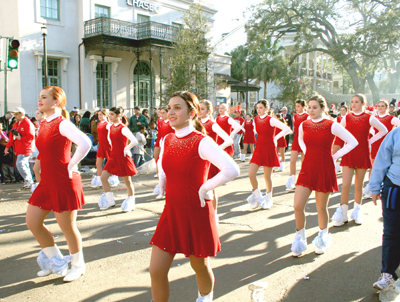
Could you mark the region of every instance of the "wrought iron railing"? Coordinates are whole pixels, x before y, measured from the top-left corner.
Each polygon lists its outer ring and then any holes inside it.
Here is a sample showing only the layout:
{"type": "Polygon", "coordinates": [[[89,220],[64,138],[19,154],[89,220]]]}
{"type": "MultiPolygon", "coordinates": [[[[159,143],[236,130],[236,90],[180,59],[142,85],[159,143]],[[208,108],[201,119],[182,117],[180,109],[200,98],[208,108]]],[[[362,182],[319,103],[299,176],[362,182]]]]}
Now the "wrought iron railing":
{"type": "Polygon", "coordinates": [[[173,42],[179,29],[178,27],[150,21],[142,23],[135,23],[104,17],[93,19],[84,22],[84,37],[87,38],[99,35],[106,35],[127,38],[136,40],[155,39],[166,41],[173,42]]]}

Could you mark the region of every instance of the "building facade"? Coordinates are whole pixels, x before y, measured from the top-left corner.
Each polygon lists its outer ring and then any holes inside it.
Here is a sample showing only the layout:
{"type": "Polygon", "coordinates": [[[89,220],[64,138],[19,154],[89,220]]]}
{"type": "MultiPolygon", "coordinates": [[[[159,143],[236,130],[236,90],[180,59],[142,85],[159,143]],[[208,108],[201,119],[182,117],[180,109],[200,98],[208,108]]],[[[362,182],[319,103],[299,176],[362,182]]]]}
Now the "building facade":
{"type": "MultiPolygon", "coordinates": [[[[168,75],[168,67],[163,61],[173,47],[174,36],[181,25],[181,19],[194,0],[148,0],[144,1],[134,0],[15,0],[3,5],[0,14],[0,35],[13,36],[20,41],[19,68],[8,73],[7,107],[23,106],[29,114],[36,110],[38,96],[44,84],[43,51],[43,37],[40,28],[45,25],[47,29],[48,85],[59,85],[67,94],[67,110],[77,107],[82,110],[88,110],[98,107],[106,107],[119,106],[128,109],[138,106],[145,108],[156,107],[160,104],[165,88],[163,81],[168,75]]],[[[216,11],[211,4],[203,3],[202,8],[212,28],[216,11]]],[[[4,91],[4,71],[0,75],[0,91],[4,91]]],[[[4,96],[0,93],[1,113],[3,113],[4,96]]]]}

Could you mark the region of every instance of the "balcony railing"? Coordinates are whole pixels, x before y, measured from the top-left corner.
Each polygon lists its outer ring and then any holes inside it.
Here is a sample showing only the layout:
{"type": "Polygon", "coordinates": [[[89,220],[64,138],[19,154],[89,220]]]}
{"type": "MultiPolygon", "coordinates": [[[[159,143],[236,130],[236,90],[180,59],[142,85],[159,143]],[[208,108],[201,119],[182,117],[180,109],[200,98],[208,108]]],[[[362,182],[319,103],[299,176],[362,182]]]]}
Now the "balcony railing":
{"type": "Polygon", "coordinates": [[[155,39],[164,41],[173,42],[179,29],[178,27],[155,22],[150,21],[142,23],[134,23],[110,18],[104,17],[89,20],[84,22],[84,37],[87,38],[102,35],[106,35],[131,39],[138,40],[155,39]]]}

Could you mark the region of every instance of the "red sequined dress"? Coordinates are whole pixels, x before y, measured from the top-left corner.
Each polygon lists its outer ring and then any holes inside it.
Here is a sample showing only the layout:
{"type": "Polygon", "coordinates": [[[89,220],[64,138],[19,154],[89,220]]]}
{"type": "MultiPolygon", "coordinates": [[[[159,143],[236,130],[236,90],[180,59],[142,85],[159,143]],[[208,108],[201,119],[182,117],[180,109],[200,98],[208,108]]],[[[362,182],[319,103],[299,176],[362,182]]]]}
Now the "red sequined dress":
{"type": "MultiPolygon", "coordinates": [[[[378,119],[379,123],[380,122],[387,128],[388,132],[388,133],[393,130],[394,126],[392,123],[392,119],[397,117],[388,114],[382,117],[381,117],[378,115],[374,117],[378,119]]],[[[374,142],[371,146],[371,158],[374,159],[375,159],[380,146],[387,134],[380,139],[374,142]]],[[[379,130],[375,128],[373,128],[376,134],[379,130]]]]}
{"type": "Polygon", "coordinates": [[[196,130],[184,137],[179,138],[174,134],[170,134],[165,138],[162,161],[162,167],[166,176],[166,201],[164,209],[159,221],[154,235],[150,243],[171,254],[182,253],[187,257],[191,255],[198,257],[204,257],[215,256],[221,248],[215,217],[213,205],[211,200],[206,200],[206,207],[201,207],[199,196],[199,188],[206,182],[208,178],[209,161],[203,160],[199,155],[199,143],[206,136],[196,130]]]}
{"type": "MultiPolygon", "coordinates": [[[[277,142],[277,148],[285,148],[287,147],[287,143],[284,135],[283,137],[279,138],[277,142]]],[[[277,136],[282,130],[278,128],[276,128],[275,136],[277,136]]]]}
{"type": "Polygon", "coordinates": [[[257,140],[257,144],[250,162],[260,166],[275,167],[279,167],[280,165],[277,149],[274,143],[275,131],[276,128],[271,126],[270,121],[271,117],[267,115],[266,117],[260,119],[260,116],[256,116],[254,119],[258,136],[257,140]]]}
{"type": "Polygon", "coordinates": [[[169,121],[165,121],[161,118],[157,120],[157,131],[158,129],[157,139],[154,145],[154,147],[160,147],[160,143],[161,139],[165,137],[166,135],[170,133],[174,133],[175,131],[170,125],[169,121]]]}
{"type": "MultiPolygon", "coordinates": [[[[217,124],[229,135],[230,135],[232,131],[232,127],[230,123],[228,122],[230,117],[228,116],[222,116],[224,117],[218,116],[216,119],[217,124]]],[[[233,145],[229,145],[231,146],[226,147],[224,151],[228,153],[229,155],[233,155],[234,154],[234,150],[233,145]]],[[[217,144],[220,145],[225,142],[224,141],[221,137],[218,137],[217,140],[217,144]]]]}
{"type": "Polygon", "coordinates": [[[244,134],[243,143],[246,144],[255,144],[256,142],[256,137],[255,137],[253,120],[248,121],[246,120],[244,124],[245,133],[244,134]]]}
{"type": "Polygon", "coordinates": [[[98,133],[98,149],[96,157],[101,158],[109,158],[110,153],[111,151],[111,147],[109,143],[107,138],[108,134],[108,130],[107,128],[108,122],[104,121],[98,123],[97,129],[98,133]]]}
{"type": "Polygon", "coordinates": [[[122,134],[122,129],[126,126],[121,123],[117,124],[119,125],[112,124],[110,128],[111,152],[104,169],[111,174],[122,177],[127,176],[132,176],[137,174],[137,170],[130,155],[124,156],[124,149],[127,145],[128,138],[122,134]]]}
{"type": "MultiPolygon", "coordinates": [[[[209,119],[204,123],[202,122],[203,125],[206,131],[207,136],[211,137],[216,143],[217,141],[218,136],[216,132],[214,132],[212,128],[215,123],[211,120],[209,119]]],[[[211,164],[210,167],[209,171],[208,178],[209,179],[213,177],[217,174],[218,174],[220,170],[215,166],[211,164]]]]}
{"type": "MultiPolygon", "coordinates": [[[[343,147],[344,145],[344,141],[339,138],[340,137],[335,137],[334,144],[335,145],[339,145],[337,146],[343,147]]],[[[342,120],[342,116],[340,115],[338,116],[337,117],[337,123],[339,123],[340,124],[342,120]]]]}
{"type": "Polygon", "coordinates": [[[302,113],[304,114],[296,114],[294,117],[294,133],[292,146],[291,151],[296,151],[300,153],[302,152],[302,151],[298,143],[298,131],[300,124],[306,120],[307,120],[308,116],[310,116],[306,113],[302,113]]]}
{"type": "Polygon", "coordinates": [[[352,113],[346,115],[346,129],[355,137],[359,144],[352,150],[348,153],[342,157],[341,166],[347,166],[354,169],[368,169],[372,167],[369,145],[370,123],[370,117],[372,116],[364,112],[359,115],[352,113]]]}
{"type": "Polygon", "coordinates": [[[41,174],[41,181],[33,193],[28,202],[30,204],[39,207],[44,210],[58,212],[78,210],[85,204],[81,176],[74,171],[72,179],[69,178],[68,165],[71,159],[71,150],[72,142],[60,133],[59,128],[60,123],[66,119],[62,115],[48,122],[45,118],[40,125],[40,130],[36,142],[36,146],[40,154],[41,174]]]}
{"type": "Polygon", "coordinates": [[[332,133],[332,127],[333,121],[324,118],[321,122],[314,122],[311,120],[304,121],[302,125],[303,131],[303,140],[306,147],[306,151],[296,185],[300,185],[308,188],[311,190],[325,193],[330,192],[338,191],[337,180],[332,154],[332,148],[335,137],[332,133]]]}

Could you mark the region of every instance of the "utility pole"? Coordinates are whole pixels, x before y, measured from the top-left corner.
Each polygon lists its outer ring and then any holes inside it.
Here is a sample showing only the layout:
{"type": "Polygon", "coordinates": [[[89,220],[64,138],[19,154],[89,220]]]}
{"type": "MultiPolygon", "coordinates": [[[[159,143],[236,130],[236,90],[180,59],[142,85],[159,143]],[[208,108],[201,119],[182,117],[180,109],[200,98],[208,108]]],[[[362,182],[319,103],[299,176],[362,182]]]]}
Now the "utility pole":
{"type": "MultiPolygon", "coordinates": [[[[3,71],[4,71],[4,115],[7,111],[7,92],[8,86],[7,73],[9,70],[7,65],[8,63],[8,46],[10,42],[10,40],[12,40],[15,38],[13,37],[6,37],[0,36],[0,39],[4,38],[6,42],[5,45],[5,52],[4,69],[1,69],[1,64],[0,67],[0,72],[3,71]]],[[[1,58],[1,54],[0,56],[1,58]]]]}

